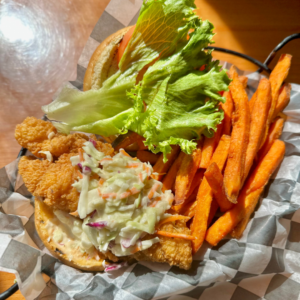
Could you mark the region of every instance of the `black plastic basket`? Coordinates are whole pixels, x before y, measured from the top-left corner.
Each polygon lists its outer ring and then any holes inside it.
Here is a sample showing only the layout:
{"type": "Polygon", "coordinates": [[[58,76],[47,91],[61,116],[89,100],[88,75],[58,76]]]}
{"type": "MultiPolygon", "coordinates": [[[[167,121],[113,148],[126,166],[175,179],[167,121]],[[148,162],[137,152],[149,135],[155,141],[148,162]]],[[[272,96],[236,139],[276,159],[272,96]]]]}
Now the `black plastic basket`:
{"type": "MultiPolygon", "coordinates": [[[[212,47],[210,46],[205,49],[214,49],[214,51],[216,51],[221,52],[240,57],[251,62],[260,68],[256,71],[256,72],[260,73],[264,71],[268,72],[266,73],[271,73],[271,69],[268,66],[271,62],[275,56],[278,51],[291,41],[295,39],[299,39],[300,37],[300,33],[295,33],[283,39],[271,52],[263,63],[256,59],[251,57],[251,56],[231,50],[223,48],[217,47],[212,47]]],[[[12,295],[19,289],[17,283],[13,284],[9,289],[4,292],[0,294],[0,300],[2,300],[6,299],[12,295]]],[[[22,147],[18,155],[18,158],[25,155],[27,150],[27,149],[22,147]]],[[[45,115],[44,118],[45,120],[45,115]]]]}

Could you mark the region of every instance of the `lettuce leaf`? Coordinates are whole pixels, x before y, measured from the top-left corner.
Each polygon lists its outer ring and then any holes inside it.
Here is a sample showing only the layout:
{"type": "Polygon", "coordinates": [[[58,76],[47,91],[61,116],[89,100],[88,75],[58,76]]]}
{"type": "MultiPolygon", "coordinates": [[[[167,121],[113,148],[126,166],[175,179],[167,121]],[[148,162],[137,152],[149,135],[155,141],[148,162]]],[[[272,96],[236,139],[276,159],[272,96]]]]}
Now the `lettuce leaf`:
{"type": "Polygon", "coordinates": [[[211,52],[202,51],[211,40],[213,27],[208,21],[201,22],[198,20],[194,22],[195,29],[190,38],[183,47],[171,56],[159,60],[147,70],[140,85],[135,87],[130,95],[134,102],[134,110],[125,127],[142,135],[147,139],[145,143],[153,153],[159,152],[168,153],[171,149],[171,145],[176,144],[180,145],[183,151],[190,154],[195,148],[197,143],[193,141],[199,139],[201,134],[211,137],[216,127],[223,118],[223,112],[219,110],[218,103],[225,100],[217,93],[228,88],[229,80],[225,71],[220,71],[217,61],[212,61],[211,52]],[[142,100],[148,104],[146,112],[143,112],[142,100]],[[207,65],[204,71],[197,71],[202,65],[207,65]]]}
{"type": "Polygon", "coordinates": [[[195,140],[199,139],[201,135],[212,136],[217,126],[223,118],[223,112],[219,110],[219,102],[225,101],[218,92],[228,89],[229,80],[225,71],[221,71],[217,61],[212,61],[211,51],[204,51],[205,47],[212,42],[213,32],[213,25],[207,21],[201,21],[194,13],[195,6],[193,0],[149,0],[144,2],[132,37],[119,64],[119,71],[104,82],[102,88],[85,92],[76,91],[67,87],[63,90],[56,100],[43,108],[48,118],[59,122],[54,124],[60,131],[67,132],[73,130],[99,134],[106,136],[125,133],[130,130],[138,133],[146,138],[145,143],[153,153],[162,152],[166,155],[171,149],[171,145],[178,144],[184,152],[191,153],[196,146],[195,140]],[[137,76],[140,71],[147,70],[142,79],[136,86],[137,76]],[[148,107],[144,112],[144,102],[148,107]]]}
{"type": "Polygon", "coordinates": [[[102,88],[98,90],[90,90],[86,92],[82,92],[68,86],[64,87],[56,99],[48,105],[42,107],[42,109],[49,119],[57,122],[53,123],[60,132],[68,133],[71,131],[79,131],[104,135],[108,136],[120,133],[120,129],[123,127],[128,116],[132,110],[133,102],[131,98],[127,96],[126,91],[131,89],[135,86],[136,78],[134,75],[127,76],[119,71],[104,83],[102,88]]]}
{"type": "Polygon", "coordinates": [[[197,20],[199,18],[192,12],[196,7],[193,0],[149,0],[145,2],[144,0],[134,32],[126,48],[119,65],[120,70],[124,71],[130,68],[134,70],[141,70],[145,66],[153,61],[160,56],[161,58],[169,56],[174,53],[179,44],[186,39],[188,32],[192,27],[193,20],[197,20]]]}

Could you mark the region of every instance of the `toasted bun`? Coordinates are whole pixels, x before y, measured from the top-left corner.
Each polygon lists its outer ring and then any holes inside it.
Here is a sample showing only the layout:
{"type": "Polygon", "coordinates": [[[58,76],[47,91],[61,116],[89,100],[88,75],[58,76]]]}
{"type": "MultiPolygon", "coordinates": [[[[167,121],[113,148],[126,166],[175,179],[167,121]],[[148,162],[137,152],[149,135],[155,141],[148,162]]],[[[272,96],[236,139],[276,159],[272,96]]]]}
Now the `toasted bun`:
{"type": "Polygon", "coordinates": [[[63,245],[55,242],[53,238],[54,233],[49,233],[49,227],[54,226],[61,226],[61,225],[58,219],[54,214],[51,208],[49,207],[41,201],[35,198],[35,225],[40,238],[46,247],[50,252],[53,256],[57,258],[67,265],[81,270],[95,272],[104,270],[103,263],[104,257],[99,251],[98,254],[99,261],[94,257],[88,257],[88,254],[82,253],[79,247],[74,248],[76,249],[67,248],[63,245]]]}
{"type": "Polygon", "coordinates": [[[132,26],[129,26],[118,31],[106,38],[97,48],[93,54],[89,62],[85,75],[83,85],[83,90],[86,91],[92,89],[97,89],[101,88],[103,83],[106,79],[112,75],[117,72],[118,68],[117,54],[120,43],[127,32],[132,26]]]}

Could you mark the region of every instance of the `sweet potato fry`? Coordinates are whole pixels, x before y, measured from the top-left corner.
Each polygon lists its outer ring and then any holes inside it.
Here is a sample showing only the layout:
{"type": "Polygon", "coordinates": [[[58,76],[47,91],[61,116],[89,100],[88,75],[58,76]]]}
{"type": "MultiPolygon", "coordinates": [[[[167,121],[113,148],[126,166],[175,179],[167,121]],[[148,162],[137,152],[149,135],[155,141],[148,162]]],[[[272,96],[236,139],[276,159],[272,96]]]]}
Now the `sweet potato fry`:
{"type": "MultiPolygon", "coordinates": [[[[204,240],[206,231],[212,202],[213,198],[212,190],[209,185],[205,177],[204,177],[198,190],[195,214],[193,221],[191,225],[191,231],[193,236],[197,237],[192,244],[192,248],[193,254],[197,252],[201,246],[204,240]]],[[[216,163],[220,170],[223,170],[228,154],[228,152],[230,145],[230,137],[223,135],[220,141],[218,146],[215,151],[211,160],[211,163],[216,163]]]]}
{"type": "Polygon", "coordinates": [[[213,137],[210,138],[206,137],[205,137],[203,145],[202,154],[201,160],[199,168],[203,168],[206,169],[209,165],[213,154],[218,144],[222,134],[223,128],[223,122],[217,126],[217,129],[213,137]]]}
{"type": "Polygon", "coordinates": [[[178,213],[182,213],[183,211],[187,210],[187,204],[196,200],[197,195],[199,187],[203,179],[205,170],[204,169],[200,169],[195,175],[190,188],[188,192],[186,201],[184,203],[174,206],[172,206],[172,209],[178,213]]]}
{"type": "Polygon", "coordinates": [[[279,112],[278,114],[278,118],[279,117],[284,119],[285,122],[287,120],[288,116],[282,112],[279,112]]]}
{"type": "Polygon", "coordinates": [[[214,163],[216,163],[220,170],[222,171],[225,165],[225,163],[227,159],[231,143],[231,139],[230,136],[224,135],[223,134],[216,149],[211,160],[211,164],[214,163]]]}
{"type": "Polygon", "coordinates": [[[253,111],[254,104],[256,100],[257,93],[255,92],[252,96],[249,102],[249,109],[251,115],[252,113],[252,109],[253,111]]]}
{"type": "Polygon", "coordinates": [[[212,163],[208,168],[204,174],[205,177],[208,182],[209,185],[212,190],[213,195],[217,202],[220,207],[221,212],[224,212],[232,208],[233,204],[229,201],[228,200],[225,193],[223,183],[223,176],[221,172],[216,163],[212,163]]]}
{"type": "Polygon", "coordinates": [[[192,183],[187,194],[187,198],[193,193],[196,188],[197,190],[197,187],[199,187],[203,179],[204,173],[205,173],[205,169],[202,169],[198,170],[194,177],[192,181],[192,183]]]}
{"type": "Polygon", "coordinates": [[[167,190],[171,190],[175,182],[177,174],[183,159],[184,158],[186,154],[184,152],[180,152],[180,153],[172,165],[168,172],[164,178],[162,182],[163,183],[162,190],[163,192],[167,190]]]}
{"type": "Polygon", "coordinates": [[[262,158],[267,154],[275,140],[279,138],[281,136],[284,124],[284,119],[279,117],[277,117],[271,125],[269,131],[267,138],[261,149],[259,151],[257,156],[259,160],[260,159],[262,158]]]}
{"type": "Polygon", "coordinates": [[[124,149],[126,152],[137,151],[139,150],[139,147],[137,143],[132,143],[134,144],[131,144],[125,148],[124,149]]]}
{"type": "Polygon", "coordinates": [[[159,173],[157,174],[159,175],[155,176],[155,179],[160,180],[162,179],[164,175],[163,174],[167,173],[173,163],[178,155],[180,148],[178,145],[174,145],[176,146],[172,146],[172,150],[167,156],[168,161],[165,164],[163,161],[163,154],[160,155],[159,158],[156,163],[153,167],[153,172],[159,173]]]}
{"type": "Polygon", "coordinates": [[[247,226],[251,215],[250,211],[248,211],[244,217],[238,224],[231,233],[230,233],[233,238],[240,239],[243,233],[247,226]],[[248,217],[249,212],[250,214],[248,217]]]}
{"type": "Polygon", "coordinates": [[[137,158],[142,162],[148,162],[152,165],[153,165],[157,162],[159,158],[159,154],[155,154],[151,152],[142,150],[138,150],[137,153],[137,158]]]}
{"type": "Polygon", "coordinates": [[[249,139],[250,123],[250,117],[248,100],[247,95],[240,82],[236,71],[234,67],[231,67],[233,75],[233,80],[229,86],[234,103],[235,109],[233,119],[233,127],[231,136],[231,140],[228,159],[224,174],[224,183],[226,195],[229,201],[236,203],[237,198],[241,187],[245,164],[246,152],[249,139]]]}
{"type": "Polygon", "coordinates": [[[219,205],[218,203],[215,199],[215,197],[212,201],[209,215],[208,220],[207,226],[208,228],[211,223],[219,207],[219,205]]]}
{"type": "Polygon", "coordinates": [[[232,209],[228,211],[222,216],[211,226],[207,232],[206,239],[207,242],[214,246],[218,244],[221,239],[223,238],[235,228],[238,223],[250,213],[250,216],[253,211],[265,186],[268,182],[272,174],[277,168],[283,159],[285,151],[285,143],[279,140],[276,140],[267,154],[258,164],[248,179],[239,197],[238,202],[232,209]]]}
{"type": "Polygon", "coordinates": [[[132,132],[126,136],[115,148],[116,151],[118,151],[122,148],[124,149],[131,145],[131,144],[136,143],[139,139],[140,141],[144,140],[144,138],[136,133],[134,132],[132,132]]]}
{"type": "Polygon", "coordinates": [[[138,146],[139,150],[147,150],[148,148],[149,147],[145,145],[143,141],[146,139],[142,137],[142,138],[137,140],[136,142],[138,146]]]}
{"type": "Polygon", "coordinates": [[[270,75],[269,80],[271,84],[272,92],[272,103],[269,112],[269,116],[268,120],[270,125],[272,119],[275,117],[274,114],[278,99],[280,89],[283,82],[286,78],[288,74],[290,68],[292,56],[288,54],[282,54],[280,57],[278,62],[273,70],[270,75]]]}
{"type": "Polygon", "coordinates": [[[195,200],[196,201],[189,203],[191,204],[186,205],[186,208],[183,214],[185,216],[187,216],[191,218],[194,217],[195,213],[195,210],[197,205],[197,201],[195,200]]]}
{"type": "Polygon", "coordinates": [[[238,77],[243,86],[244,90],[247,86],[248,78],[245,76],[240,76],[238,77]]]}
{"type": "Polygon", "coordinates": [[[290,100],[291,84],[287,83],[288,84],[284,84],[280,90],[278,100],[274,111],[272,120],[281,112],[282,112],[287,105],[288,105],[290,100]]]}
{"type": "Polygon", "coordinates": [[[175,184],[175,192],[174,205],[177,205],[182,204],[186,201],[188,192],[191,186],[194,177],[199,167],[199,166],[201,159],[201,152],[202,141],[200,140],[197,145],[197,148],[193,151],[192,155],[185,154],[181,164],[177,173],[175,184]]]}
{"type": "Polygon", "coordinates": [[[221,103],[221,106],[224,112],[223,127],[223,133],[221,134],[230,135],[231,133],[232,121],[233,103],[232,97],[230,92],[228,91],[229,92],[224,92],[224,95],[222,95],[226,98],[226,102],[225,103],[221,103]]]}
{"type": "Polygon", "coordinates": [[[249,142],[247,147],[245,163],[242,185],[245,180],[252,166],[255,157],[260,147],[263,138],[264,138],[266,123],[267,123],[268,115],[272,99],[271,94],[271,86],[269,81],[265,78],[260,80],[258,88],[256,92],[257,98],[254,104],[251,116],[250,129],[249,138],[249,142]]]}

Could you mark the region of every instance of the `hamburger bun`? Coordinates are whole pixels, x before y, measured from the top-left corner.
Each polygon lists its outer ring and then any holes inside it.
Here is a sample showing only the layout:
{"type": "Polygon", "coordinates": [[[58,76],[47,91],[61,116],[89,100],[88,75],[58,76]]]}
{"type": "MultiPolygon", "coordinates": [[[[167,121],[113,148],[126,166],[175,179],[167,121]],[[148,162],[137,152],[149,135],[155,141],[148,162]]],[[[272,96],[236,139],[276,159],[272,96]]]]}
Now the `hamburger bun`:
{"type": "Polygon", "coordinates": [[[97,47],[92,56],[89,62],[85,75],[83,83],[83,92],[92,89],[97,89],[101,88],[103,83],[106,79],[118,71],[118,64],[117,55],[120,43],[127,32],[132,26],[129,26],[118,31],[114,33],[108,37],[97,47]]]}
{"type": "MultiPolygon", "coordinates": [[[[106,255],[103,254],[95,249],[97,255],[89,257],[88,253],[83,253],[79,246],[73,249],[70,247],[65,247],[64,244],[55,242],[55,232],[59,227],[70,241],[75,238],[64,225],[58,219],[51,208],[36,197],[35,200],[35,223],[36,229],[41,240],[52,255],[60,260],[66,265],[85,271],[96,272],[104,270],[104,260],[107,259],[113,262],[117,262],[118,258],[108,251],[106,255]],[[50,230],[52,226],[54,230],[50,230]]],[[[104,81],[118,71],[118,62],[117,55],[120,43],[127,32],[132,26],[129,26],[114,33],[105,39],[95,50],[89,62],[85,75],[83,85],[83,90],[97,89],[101,88],[104,81]]]]}
{"type": "MultiPolygon", "coordinates": [[[[71,247],[72,243],[76,246],[76,238],[58,219],[51,208],[36,197],[35,200],[35,225],[39,236],[46,247],[52,255],[60,260],[67,265],[81,270],[93,272],[104,270],[104,263],[105,256],[100,252],[95,249],[94,252],[95,255],[90,256],[86,253],[83,253],[79,247],[71,247]],[[63,242],[58,243],[55,237],[57,234],[57,230],[61,230],[64,235],[64,239],[68,241],[68,245],[64,245],[63,242]]],[[[111,255],[113,260],[117,260],[111,253],[111,255]]]]}

